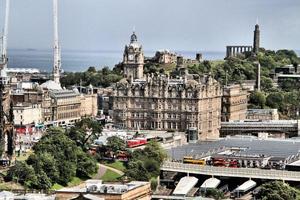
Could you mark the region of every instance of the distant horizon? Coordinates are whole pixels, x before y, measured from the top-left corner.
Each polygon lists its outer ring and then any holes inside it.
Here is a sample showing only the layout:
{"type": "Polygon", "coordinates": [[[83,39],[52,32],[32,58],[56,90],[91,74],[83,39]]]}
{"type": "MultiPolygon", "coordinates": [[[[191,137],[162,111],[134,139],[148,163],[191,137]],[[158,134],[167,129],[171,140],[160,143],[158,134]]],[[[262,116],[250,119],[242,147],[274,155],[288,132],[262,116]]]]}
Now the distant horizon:
{"type": "MultiPolygon", "coordinates": [[[[147,52],[154,52],[162,50],[168,50],[171,52],[200,52],[198,53],[205,52],[210,52],[225,53],[226,51],[226,49],[222,51],[223,50],[185,50],[187,49],[181,50],[174,50],[166,48],[164,49],[156,49],[158,50],[150,49],[145,49],[142,51],[147,52]]],[[[81,49],[83,50],[77,49],[66,49],[62,48],[61,50],[62,52],[65,51],[84,52],[122,52],[125,50],[123,49],[118,50],[108,49],[81,49]]],[[[27,51],[51,51],[54,49],[50,48],[8,48],[8,51],[18,50],[27,51]]],[[[298,53],[299,51],[300,53],[300,48],[298,49],[278,48],[280,49],[265,49],[268,50],[276,51],[281,50],[292,50],[298,53]]],[[[262,48],[264,48],[263,46],[262,48]]]]}

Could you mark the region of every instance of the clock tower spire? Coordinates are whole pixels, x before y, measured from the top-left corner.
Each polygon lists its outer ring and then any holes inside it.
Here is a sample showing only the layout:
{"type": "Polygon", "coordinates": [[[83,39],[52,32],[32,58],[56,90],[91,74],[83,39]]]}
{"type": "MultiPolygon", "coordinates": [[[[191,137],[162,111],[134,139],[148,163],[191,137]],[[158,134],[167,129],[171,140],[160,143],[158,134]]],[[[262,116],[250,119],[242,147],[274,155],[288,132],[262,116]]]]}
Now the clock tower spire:
{"type": "Polygon", "coordinates": [[[130,38],[130,42],[129,44],[125,46],[125,48],[123,56],[123,65],[124,73],[125,77],[129,79],[133,78],[134,79],[139,79],[143,78],[144,58],[144,53],[142,47],[142,45],[138,43],[137,35],[136,34],[134,30],[130,38]]]}

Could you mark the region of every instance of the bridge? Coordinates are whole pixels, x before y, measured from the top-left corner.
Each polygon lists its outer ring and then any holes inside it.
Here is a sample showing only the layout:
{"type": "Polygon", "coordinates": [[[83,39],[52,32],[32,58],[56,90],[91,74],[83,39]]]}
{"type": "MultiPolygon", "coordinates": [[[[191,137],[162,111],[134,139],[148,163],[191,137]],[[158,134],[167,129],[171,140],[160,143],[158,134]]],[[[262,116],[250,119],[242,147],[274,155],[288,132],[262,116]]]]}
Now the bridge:
{"type": "Polygon", "coordinates": [[[177,162],[166,161],[161,168],[162,171],[180,172],[190,174],[196,174],[213,176],[228,177],[236,177],[257,179],[274,180],[293,181],[300,182],[300,172],[293,171],[277,170],[272,170],[253,168],[231,168],[223,167],[205,166],[201,166],[193,164],[185,164],[177,162]]]}
{"type": "Polygon", "coordinates": [[[233,135],[238,134],[257,133],[261,132],[276,133],[284,133],[288,135],[289,136],[300,136],[300,120],[271,120],[269,121],[252,121],[222,122],[220,131],[221,135],[233,135]]]}

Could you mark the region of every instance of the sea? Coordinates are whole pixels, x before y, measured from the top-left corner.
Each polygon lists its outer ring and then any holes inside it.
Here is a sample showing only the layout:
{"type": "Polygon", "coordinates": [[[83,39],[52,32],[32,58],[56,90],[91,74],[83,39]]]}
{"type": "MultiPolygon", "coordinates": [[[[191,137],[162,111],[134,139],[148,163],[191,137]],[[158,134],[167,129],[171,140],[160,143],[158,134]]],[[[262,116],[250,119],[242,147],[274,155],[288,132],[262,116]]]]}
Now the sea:
{"type": "MultiPolygon", "coordinates": [[[[63,71],[68,72],[80,72],[85,71],[91,66],[96,67],[96,69],[100,69],[106,67],[113,68],[114,66],[122,61],[123,53],[122,51],[89,51],[67,50],[63,50],[62,53],[62,67],[63,71]]],[[[9,49],[8,52],[9,61],[8,68],[36,68],[43,72],[48,72],[52,71],[53,55],[53,50],[21,49],[9,49]]],[[[217,60],[224,59],[225,55],[225,52],[217,51],[202,51],[203,59],[206,60],[217,60]]],[[[187,58],[195,59],[196,51],[174,51],[177,53],[187,58]]],[[[150,57],[154,56],[155,52],[153,51],[145,51],[145,56],[150,57]]],[[[299,57],[300,51],[296,50],[299,57]]]]}
{"type": "MultiPolygon", "coordinates": [[[[123,51],[85,51],[67,50],[63,50],[62,53],[62,67],[63,71],[68,72],[79,72],[86,71],[90,66],[94,66],[97,70],[105,67],[113,68],[117,64],[121,62],[123,57],[123,51]]],[[[9,68],[35,68],[40,69],[40,71],[50,72],[52,70],[53,56],[53,50],[21,49],[8,49],[9,68]]],[[[203,59],[208,60],[213,60],[224,59],[225,55],[225,52],[209,51],[200,52],[203,54],[203,59]]],[[[187,58],[194,59],[197,52],[189,51],[175,51],[179,54],[187,58]]],[[[145,57],[153,57],[156,53],[153,51],[145,51],[145,57]]]]}

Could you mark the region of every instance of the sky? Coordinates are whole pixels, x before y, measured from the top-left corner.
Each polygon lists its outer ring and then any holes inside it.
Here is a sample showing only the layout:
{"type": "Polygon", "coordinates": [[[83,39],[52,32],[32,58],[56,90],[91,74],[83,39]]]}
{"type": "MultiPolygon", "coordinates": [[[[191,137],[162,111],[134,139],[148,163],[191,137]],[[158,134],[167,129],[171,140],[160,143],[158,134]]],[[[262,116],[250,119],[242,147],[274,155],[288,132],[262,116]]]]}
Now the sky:
{"type": "MultiPolygon", "coordinates": [[[[75,50],[123,50],[124,46],[129,42],[129,38],[134,28],[135,28],[139,40],[145,50],[157,50],[162,49],[200,51],[225,51],[225,45],[252,45],[254,26],[258,18],[261,31],[261,46],[270,49],[300,49],[300,0],[294,0],[59,0],[59,33],[62,49],[75,50]]],[[[8,41],[9,49],[51,49],[53,41],[52,0],[11,0],[11,8],[8,41]]],[[[4,18],[4,6],[5,0],[0,0],[0,27],[3,28],[4,18]]]]}

